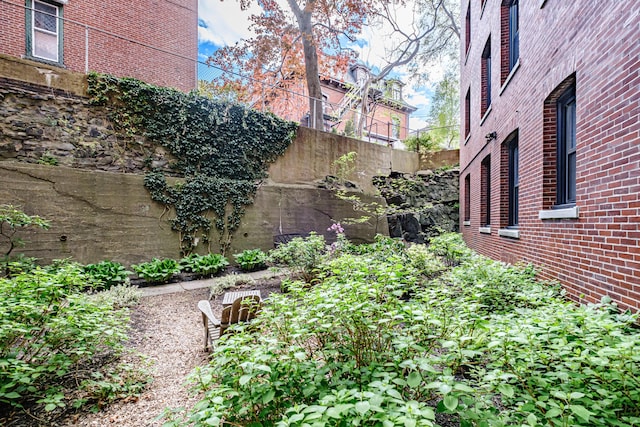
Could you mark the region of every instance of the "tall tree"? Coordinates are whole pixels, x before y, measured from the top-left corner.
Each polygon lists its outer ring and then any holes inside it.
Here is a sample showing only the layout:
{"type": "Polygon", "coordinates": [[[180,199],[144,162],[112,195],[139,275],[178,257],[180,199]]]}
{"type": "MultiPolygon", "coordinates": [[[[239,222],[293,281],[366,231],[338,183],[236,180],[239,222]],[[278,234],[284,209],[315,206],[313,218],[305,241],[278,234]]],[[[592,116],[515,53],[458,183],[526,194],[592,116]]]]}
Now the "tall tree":
{"type": "MultiPolygon", "coordinates": [[[[256,0],[262,12],[251,16],[251,29],[256,36],[218,50],[209,58],[209,62],[228,71],[236,71],[252,76],[253,96],[260,95],[260,102],[267,103],[274,89],[283,90],[289,89],[302,79],[306,82],[306,86],[309,97],[309,126],[323,130],[323,115],[320,76],[334,74],[345,66],[353,56],[353,52],[342,48],[341,41],[353,40],[360,32],[363,24],[379,5],[388,0],[287,0],[285,9],[278,0],[256,0]]],[[[253,0],[240,0],[240,7],[246,11],[251,5],[253,0]]],[[[232,73],[221,76],[224,85],[233,80],[232,73]]]]}
{"type": "Polygon", "coordinates": [[[442,148],[446,148],[450,149],[455,148],[459,145],[459,113],[460,109],[459,92],[459,82],[457,68],[449,69],[442,80],[437,84],[428,116],[431,127],[429,134],[432,141],[442,148]]]}
{"type": "Polygon", "coordinates": [[[360,85],[361,110],[360,119],[357,126],[357,134],[361,135],[367,118],[376,106],[377,100],[370,96],[370,89],[386,78],[393,70],[406,65],[414,76],[423,79],[428,78],[423,71],[424,64],[431,62],[445,55],[456,54],[460,35],[458,23],[459,13],[459,6],[457,0],[416,0],[412,2],[403,3],[391,2],[381,4],[379,8],[373,12],[370,26],[386,31],[383,36],[376,40],[386,42],[384,64],[377,73],[370,73],[368,78],[360,85]],[[406,13],[399,13],[402,8],[412,7],[409,20],[406,13]]]}

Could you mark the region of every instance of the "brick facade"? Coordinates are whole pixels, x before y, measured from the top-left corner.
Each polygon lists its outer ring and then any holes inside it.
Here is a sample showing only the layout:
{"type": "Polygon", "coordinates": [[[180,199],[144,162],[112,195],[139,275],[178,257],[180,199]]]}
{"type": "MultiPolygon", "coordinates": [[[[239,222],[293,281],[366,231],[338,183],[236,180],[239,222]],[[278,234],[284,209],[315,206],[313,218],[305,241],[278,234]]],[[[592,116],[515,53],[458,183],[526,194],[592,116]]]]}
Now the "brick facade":
{"type": "MultiPolygon", "coordinates": [[[[60,66],[73,71],[83,72],[87,70],[113,74],[120,77],[133,77],[156,85],[174,87],[186,91],[196,88],[197,82],[196,68],[197,52],[197,0],[175,1],[170,0],[110,1],[85,0],[51,1],[44,2],[62,7],[62,34],[63,56],[60,66]]],[[[0,41],[0,53],[30,59],[27,44],[27,21],[24,1],[8,0],[0,2],[0,41]]]]}
{"type": "Polygon", "coordinates": [[[460,225],[463,236],[472,248],[485,255],[511,263],[522,261],[536,265],[544,279],[559,280],[576,302],[598,302],[607,294],[623,309],[640,310],[640,42],[640,14],[636,2],[581,2],[550,0],[520,1],[518,7],[518,58],[514,66],[509,60],[509,0],[461,1],[462,17],[471,6],[471,39],[468,54],[461,48],[461,100],[470,92],[470,111],[461,110],[462,123],[470,119],[468,138],[461,137],[461,180],[469,179],[470,185],[461,185],[462,210],[469,204],[470,220],[460,225]],[[570,87],[575,87],[575,203],[558,205],[558,99],[570,87]],[[515,134],[518,139],[519,151],[518,227],[508,227],[509,200],[508,143],[515,134]],[[492,103],[485,117],[481,117],[482,55],[489,37],[495,66],[491,73],[492,103]],[[482,162],[491,157],[490,227],[483,227],[482,162]],[[498,138],[488,137],[494,131],[498,138]]]}

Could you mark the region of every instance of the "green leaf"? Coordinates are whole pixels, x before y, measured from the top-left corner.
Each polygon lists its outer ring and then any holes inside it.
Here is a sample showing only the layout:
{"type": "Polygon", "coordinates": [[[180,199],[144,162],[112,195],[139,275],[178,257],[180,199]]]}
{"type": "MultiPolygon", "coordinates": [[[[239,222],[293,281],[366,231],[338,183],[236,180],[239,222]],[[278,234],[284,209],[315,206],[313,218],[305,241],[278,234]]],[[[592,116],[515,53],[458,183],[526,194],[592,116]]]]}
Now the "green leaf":
{"type": "Polygon", "coordinates": [[[3,394],[4,397],[8,399],[17,399],[21,397],[22,396],[18,393],[14,391],[12,392],[11,392],[3,394]]]}
{"type": "Polygon", "coordinates": [[[552,419],[557,417],[563,413],[563,411],[559,408],[551,408],[545,413],[545,417],[549,419],[552,419]]]}
{"type": "Polygon", "coordinates": [[[361,414],[364,414],[370,410],[370,405],[368,401],[362,401],[357,403],[356,402],[355,407],[356,411],[361,414]]]}
{"type": "Polygon", "coordinates": [[[409,387],[414,388],[418,387],[422,381],[422,378],[420,373],[416,371],[412,371],[408,376],[406,381],[409,386],[409,387]]]}
{"type": "Polygon", "coordinates": [[[275,396],[275,390],[270,390],[262,396],[262,403],[264,404],[268,403],[273,400],[273,399],[275,396]]]}
{"type": "Polygon", "coordinates": [[[239,385],[242,386],[246,384],[251,380],[252,376],[250,375],[242,375],[239,380],[239,385]]]}
{"type": "Polygon", "coordinates": [[[404,427],[415,427],[416,425],[416,420],[412,418],[406,418],[404,421],[404,427]]]}
{"type": "Polygon", "coordinates": [[[497,387],[500,392],[500,393],[509,398],[513,398],[514,394],[514,390],[512,386],[507,384],[501,384],[497,387]]]}
{"type": "Polygon", "coordinates": [[[389,389],[385,391],[392,397],[402,400],[403,399],[401,395],[397,390],[393,389],[389,389]]]}
{"type": "Polygon", "coordinates": [[[459,402],[457,397],[452,395],[448,395],[444,397],[443,401],[444,405],[448,410],[452,411],[456,409],[458,405],[459,402]]]}
{"type": "Polygon", "coordinates": [[[529,414],[527,417],[527,422],[530,426],[534,427],[537,423],[537,417],[533,414],[529,414]]]}
{"type": "Polygon", "coordinates": [[[590,416],[594,414],[588,410],[583,406],[581,405],[569,405],[569,409],[576,415],[584,420],[588,422],[590,417],[590,416]]]}

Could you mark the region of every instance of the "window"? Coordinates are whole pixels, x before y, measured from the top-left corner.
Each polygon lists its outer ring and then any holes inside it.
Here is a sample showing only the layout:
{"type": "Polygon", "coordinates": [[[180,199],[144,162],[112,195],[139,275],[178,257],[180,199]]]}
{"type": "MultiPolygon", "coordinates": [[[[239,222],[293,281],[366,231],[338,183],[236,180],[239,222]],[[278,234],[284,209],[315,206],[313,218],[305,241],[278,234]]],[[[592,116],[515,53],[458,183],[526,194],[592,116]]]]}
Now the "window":
{"type": "Polygon", "coordinates": [[[466,14],[465,21],[465,51],[468,55],[471,39],[471,13],[470,15],[471,2],[469,1],[466,14]]]}
{"type": "Polygon", "coordinates": [[[469,223],[471,216],[471,181],[470,174],[467,174],[465,178],[464,185],[464,221],[469,223]]]}
{"type": "Polygon", "coordinates": [[[557,196],[556,205],[562,205],[575,204],[576,198],[576,108],[575,87],[571,86],[560,96],[557,102],[557,186],[556,194],[557,196]]]}
{"type": "Polygon", "coordinates": [[[471,115],[470,112],[471,107],[470,94],[470,88],[469,88],[466,94],[465,99],[465,108],[464,112],[465,116],[465,126],[464,130],[465,140],[470,134],[471,115]]]}
{"type": "Polygon", "coordinates": [[[518,6],[519,0],[511,0],[509,8],[509,69],[512,70],[516,63],[519,57],[519,11],[518,6]]]}
{"type": "Polygon", "coordinates": [[[577,148],[576,134],[577,130],[576,113],[576,76],[573,74],[569,76],[552,91],[544,102],[543,115],[543,156],[542,163],[543,167],[542,182],[542,209],[539,213],[539,219],[545,219],[578,218],[579,212],[576,202],[576,184],[577,166],[576,162],[577,148]]]}
{"type": "Polygon", "coordinates": [[[491,38],[489,38],[486,44],[482,55],[481,76],[481,88],[482,92],[481,101],[481,117],[483,117],[491,104],[491,38]]]}
{"type": "Polygon", "coordinates": [[[481,227],[489,227],[491,223],[491,165],[490,156],[487,156],[481,163],[481,227]]]}
{"type": "Polygon", "coordinates": [[[508,144],[508,226],[513,227],[518,225],[519,193],[519,149],[517,133],[508,144]]]}
{"type": "Polygon", "coordinates": [[[519,57],[519,0],[503,0],[501,10],[501,84],[504,84],[511,73],[517,65],[519,57]]]}
{"type": "Polygon", "coordinates": [[[62,7],[56,4],[37,0],[27,1],[27,6],[33,9],[27,11],[27,56],[39,59],[58,63],[62,63],[62,19],[62,7]]]}
{"type": "Polygon", "coordinates": [[[400,123],[401,121],[399,117],[395,116],[393,117],[392,118],[392,131],[391,136],[396,139],[400,138],[400,123]]]}

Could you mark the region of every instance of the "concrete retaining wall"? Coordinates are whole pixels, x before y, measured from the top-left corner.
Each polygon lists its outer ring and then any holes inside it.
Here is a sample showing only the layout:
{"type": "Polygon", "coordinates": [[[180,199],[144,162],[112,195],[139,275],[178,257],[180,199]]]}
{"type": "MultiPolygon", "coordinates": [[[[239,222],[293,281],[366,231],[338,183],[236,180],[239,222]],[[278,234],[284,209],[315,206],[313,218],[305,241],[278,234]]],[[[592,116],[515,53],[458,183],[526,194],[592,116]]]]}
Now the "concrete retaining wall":
{"type": "MultiPolygon", "coordinates": [[[[41,215],[52,222],[49,230],[34,229],[20,233],[26,245],[14,251],[49,262],[53,259],[71,257],[78,262],[87,263],[108,259],[129,264],[149,260],[154,257],[168,257],[176,259],[180,258],[178,234],[171,230],[167,220],[171,213],[164,213],[162,206],[152,201],[143,185],[143,175],[80,170],[61,166],[37,165],[10,161],[0,162],[0,198],[2,202],[21,206],[26,213],[41,215]]],[[[332,192],[307,185],[265,185],[259,189],[254,204],[249,207],[232,244],[231,253],[258,247],[266,250],[273,247],[274,237],[280,234],[318,232],[330,239],[334,236],[326,230],[333,222],[355,215],[350,204],[334,198],[332,192]]],[[[374,224],[345,226],[348,236],[355,241],[366,241],[374,238],[374,224]]],[[[378,225],[378,232],[386,234],[388,229],[386,219],[378,225]]],[[[219,253],[219,248],[212,241],[211,250],[219,253]]],[[[206,252],[207,248],[201,244],[197,252],[206,252]]]]}

